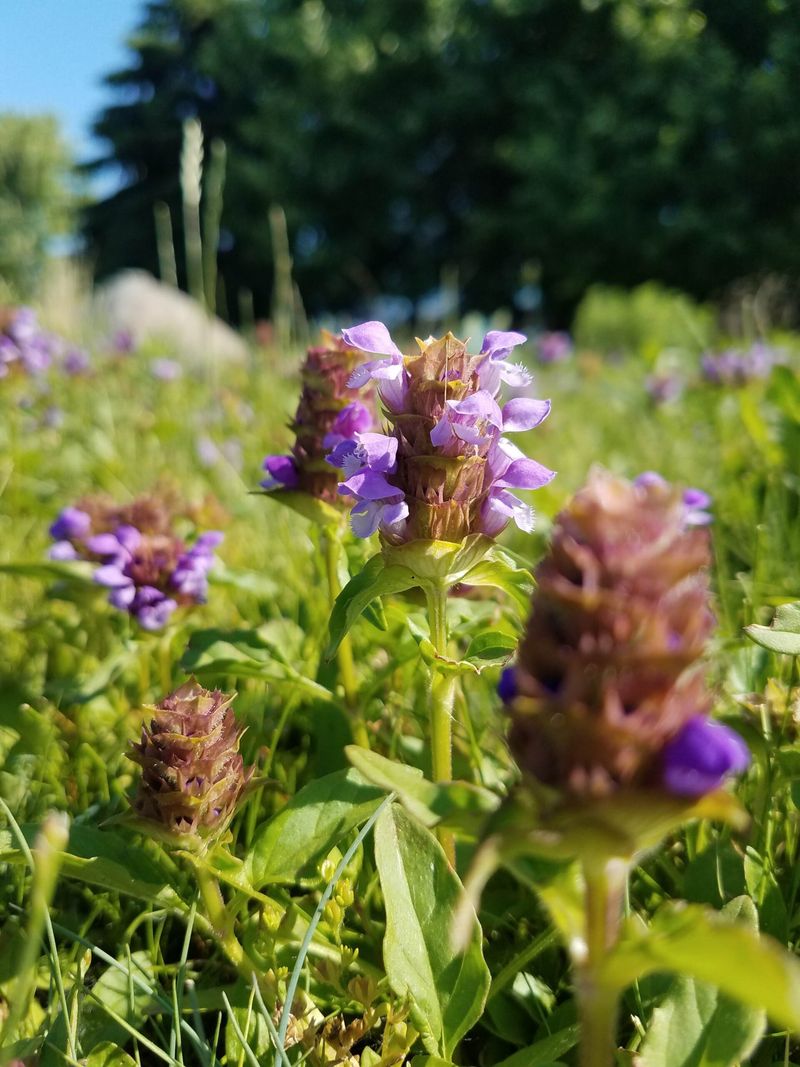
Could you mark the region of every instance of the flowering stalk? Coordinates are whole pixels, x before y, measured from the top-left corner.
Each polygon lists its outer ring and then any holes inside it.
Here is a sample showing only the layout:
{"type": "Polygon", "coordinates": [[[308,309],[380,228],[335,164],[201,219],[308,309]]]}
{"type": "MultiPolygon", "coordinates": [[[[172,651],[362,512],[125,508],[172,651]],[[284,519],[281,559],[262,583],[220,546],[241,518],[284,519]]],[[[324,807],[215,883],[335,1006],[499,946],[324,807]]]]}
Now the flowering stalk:
{"type": "MultiPolygon", "coordinates": [[[[347,708],[352,717],[353,738],[360,747],[369,748],[369,737],[360,711],[358,697],[358,683],[350,636],[345,634],[337,650],[337,665],[347,708]]],[[[339,563],[342,551],[341,527],[327,527],[322,533],[330,607],[332,608],[341,590],[338,573],[339,563]]]]}
{"type": "Polygon", "coordinates": [[[515,666],[504,671],[499,691],[511,718],[510,746],[524,775],[522,795],[530,800],[522,818],[530,819],[530,801],[539,826],[515,826],[516,834],[544,835],[538,845],[578,859],[582,871],[584,932],[569,938],[582,1024],[581,1067],[608,1067],[611,1063],[618,990],[604,976],[604,965],[618,942],[625,885],[631,864],[681,822],[705,814],[733,817],[719,789],[727,777],[744,770],[750,757],[739,735],[708,717],[711,703],[701,658],[713,625],[706,569],[709,562],[708,497],[696,489],[682,494],[652,471],[629,483],[597,470],[556,521],[551,549],[539,567],[532,611],[515,666]]]}
{"type": "MultiPolygon", "coordinates": [[[[376,381],[388,432],[358,431],[334,446],[327,460],[345,473],[338,492],[352,501],[351,528],[361,538],[380,532],[385,567],[408,572],[408,587],[421,586],[427,598],[432,643],[438,657],[446,658],[448,642],[446,611],[448,590],[491,553],[494,539],[512,519],[522,530],[532,530],[533,511],[510,490],[536,489],[550,482],[554,473],[523,454],[505,435],[535,428],[548,416],[551,402],[516,396],[500,406],[497,398],[503,382],[519,388],[531,382],[527,370],[508,361],[509,353],[526,338],[518,333],[489,332],[476,355],[451,334],[418,342],[419,352],[404,357],[381,322],[370,322],[342,331],[345,343],[377,357],[357,367],[348,383],[355,387],[376,381]]],[[[430,734],[434,780],[452,779],[451,721],[456,682],[433,662],[431,669],[430,734]]],[[[442,842],[453,861],[452,836],[442,833],[442,842]]]]}
{"type": "MultiPolygon", "coordinates": [[[[338,572],[343,546],[344,519],[350,503],[336,491],[341,474],[325,459],[329,452],[356,433],[367,432],[372,428],[373,416],[371,397],[364,403],[348,384],[361,358],[360,352],[341,338],[322,330],[322,344],[309,348],[301,371],[302,391],[292,425],[295,437],[291,453],[267,456],[263,465],[267,475],[260,484],[264,490],[322,526],[323,555],[330,603],[334,603],[341,589],[338,572]]],[[[337,651],[337,665],[347,707],[352,717],[354,738],[359,745],[368,747],[368,736],[358,709],[357,676],[350,640],[345,637],[337,651]]]]}

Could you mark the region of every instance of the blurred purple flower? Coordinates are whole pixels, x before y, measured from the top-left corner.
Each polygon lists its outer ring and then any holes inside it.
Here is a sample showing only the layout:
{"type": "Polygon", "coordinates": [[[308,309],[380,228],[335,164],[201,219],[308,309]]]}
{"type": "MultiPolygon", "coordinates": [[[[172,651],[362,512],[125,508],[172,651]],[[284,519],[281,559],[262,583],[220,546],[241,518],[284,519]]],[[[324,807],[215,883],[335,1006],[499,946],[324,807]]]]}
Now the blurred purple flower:
{"type": "Polygon", "coordinates": [[[158,380],[166,382],[176,381],[182,377],[183,371],[182,365],[176,360],[167,358],[157,358],[152,361],[150,365],[150,369],[153,376],[158,380]]]}
{"type": "Polygon", "coordinates": [[[745,743],[739,734],[722,724],[700,715],[687,722],[676,736],[666,747],[663,754],[663,781],[670,792],[685,796],[701,796],[719,787],[727,777],[743,772],[749,765],[750,755],[745,743]]]}
{"type": "Polygon", "coordinates": [[[273,454],[266,457],[263,463],[263,469],[267,471],[267,477],[260,482],[261,487],[269,491],[276,488],[293,489],[298,486],[298,475],[294,460],[290,456],[273,454]]]}
{"type": "Polygon", "coordinates": [[[70,375],[81,375],[86,373],[90,367],[90,361],[88,353],[84,350],[79,348],[70,348],[64,357],[63,362],[63,366],[66,373],[70,375]]]}
{"type": "Polygon", "coordinates": [[[566,361],[573,353],[574,347],[570,335],[563,331],[554,331],[541,334],[537,339],[537,352],[539,360],[544,364],[551,364],[566,361]]]}

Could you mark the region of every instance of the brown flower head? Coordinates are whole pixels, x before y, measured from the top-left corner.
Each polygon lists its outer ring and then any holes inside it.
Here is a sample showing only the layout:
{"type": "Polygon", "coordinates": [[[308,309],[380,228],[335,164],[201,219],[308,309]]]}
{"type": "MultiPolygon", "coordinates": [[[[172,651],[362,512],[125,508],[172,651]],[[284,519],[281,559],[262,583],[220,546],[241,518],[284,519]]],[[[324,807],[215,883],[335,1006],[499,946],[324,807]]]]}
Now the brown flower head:
{"type": "Polygon", "coordinates": [[[713,625],[708,589],[709,538],[706,528],[687,525],[687,512],[681,493],[660,479],[633,484],[598,469],[558,517],[550,551],[537,570],[532,610],[511,682],[506,680],[506,696],[512,717],[511,748],[522,769],[538,781],[573,795],[599,796],[626,785],[650,786],[662,780],[665,748],[692,722],[703,722],[711,702],[699,660],[713,625]]]}
{"type": "Polygon", "coordinates": [[[142,775],[133,806],[138,815],[159,825],[168,832],[176,835],[197,834],[203,837],[216,836],[226,828],[245,787],[253,775],[253,767],[245,768],[238,749],[242,732],[230,705],[235,695],[203,689],[193,678],[152,708],[152,719],[142,729],[141,742],[132,744],[128,756],[142,766],[142,775]]]}

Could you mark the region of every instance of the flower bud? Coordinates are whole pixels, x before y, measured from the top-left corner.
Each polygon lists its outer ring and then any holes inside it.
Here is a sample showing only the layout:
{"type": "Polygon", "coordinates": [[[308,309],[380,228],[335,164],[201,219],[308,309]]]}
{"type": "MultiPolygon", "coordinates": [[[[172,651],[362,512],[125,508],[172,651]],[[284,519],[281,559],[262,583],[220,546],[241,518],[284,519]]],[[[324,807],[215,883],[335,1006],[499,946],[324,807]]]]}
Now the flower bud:
{"type": "Polygon", "coordinates": [[[128,756],[142,767],[142,775],[133,806],[138,815],[159,825],[170,834],[215,837],[225,830],[240,798],[253,773],[253,767],[245,768],[238,749],[242,731],[230,705],[235,695],[206,690],[193,679],[180,687],[154,707],[149,725],[143,725],[140,743],[132,743],[128,756]]]}

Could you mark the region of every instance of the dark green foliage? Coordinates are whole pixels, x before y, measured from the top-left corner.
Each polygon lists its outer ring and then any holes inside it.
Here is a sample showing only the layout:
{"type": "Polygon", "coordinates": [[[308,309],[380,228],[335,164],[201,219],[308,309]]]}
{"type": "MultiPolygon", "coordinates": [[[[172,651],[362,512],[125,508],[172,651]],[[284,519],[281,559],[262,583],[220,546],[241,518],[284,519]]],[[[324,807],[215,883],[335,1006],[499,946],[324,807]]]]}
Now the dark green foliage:
{"type": "Polygon", "coordinates": [[[119,193],[89,209],[85,227],[101,277],[123,266],[157,267],[153,213],[156,201],[169,203],[180,250],[179,167],[181,121],[197,114],[207,137],[224,139],[229,154],[219,263],[231,307],[240,288],[252,289],[261,314],[269,307],[271,254],[268,208],[276,202],[286,210],[298,282],[311,309],[350,307],[381,291],[417,297],[439,283],[443,267],[453,268],[469,305],[488,309],[507,303],[521,283],[540,280],[551,319],[564,318],[590,283],[634,284],[653,277],[705,298],[740,277],[770,270],[795,275],[800,126],[794,95],[800,57],[800,28],[794,3],[713,0],[502,0],[425,4],[417,0],[322,0],[301,4],[275,0],[231,0],[213,5],[193,0],[150,0],[141,28],[131,37],[132,63],[107,81],[121,96],[99,118],[95,130],[110,143],[106,162],[123,166],[127,180],[119,193]]]}

